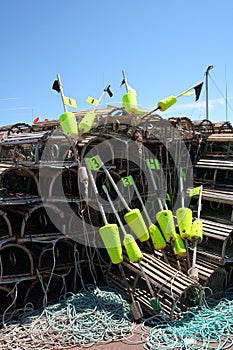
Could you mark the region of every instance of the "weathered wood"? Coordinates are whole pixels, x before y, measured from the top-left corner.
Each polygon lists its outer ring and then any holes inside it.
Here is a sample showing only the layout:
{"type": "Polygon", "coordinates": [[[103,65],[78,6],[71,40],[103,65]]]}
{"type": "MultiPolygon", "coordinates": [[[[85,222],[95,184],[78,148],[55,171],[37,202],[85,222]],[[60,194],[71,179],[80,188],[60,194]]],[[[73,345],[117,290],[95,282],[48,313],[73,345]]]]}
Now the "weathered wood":
{"type": "Polygon", "coordinates": [[[212,134],[207,138],[207,142],[233,142],[233,133],[227,133],[215,134],[216,133],[212,134]]]}

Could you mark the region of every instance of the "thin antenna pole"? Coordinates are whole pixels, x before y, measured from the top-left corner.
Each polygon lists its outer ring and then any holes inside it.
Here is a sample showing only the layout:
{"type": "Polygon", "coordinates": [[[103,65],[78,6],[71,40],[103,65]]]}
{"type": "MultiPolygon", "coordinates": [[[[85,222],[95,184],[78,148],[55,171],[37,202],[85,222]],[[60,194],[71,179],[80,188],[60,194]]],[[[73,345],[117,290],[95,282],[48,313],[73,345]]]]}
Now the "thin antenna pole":
{"type": "Polygon", "coordinates": [[[123,78],[125,85],[126,89],[126,93],[130,92],[128,90],[128,82],[126,77],[126,73],[125,70],[122,70],[123,78]]]}
{"type": "Polygon", "coordinates": [[[60,89],[60,92],[61,96],[64,109],[65,112],[67,112],[67,108],[64,102],[64,94],[62,85],[60,76],[61,75],[57,74],[57,78],[60,89]]]}
{"type": "Polygon", "coordinates": [[[228,104],[227,89],[227,77],[226,68],[226,64],[225,66],[225,77],[226,91],[225,90],[226,95],[225,99],[226,105],[225,103],[226,109],[226,121],[228,121],[228,104]]]}
{"type": "Polygon", "coordinates": [[[207,121],[209,119],[208,110],[208,80],[209,70],[213,69],[213,66],[212,65],[208,66],[208,67],[205,73],[206,77],[206,117],[207,121]]]}

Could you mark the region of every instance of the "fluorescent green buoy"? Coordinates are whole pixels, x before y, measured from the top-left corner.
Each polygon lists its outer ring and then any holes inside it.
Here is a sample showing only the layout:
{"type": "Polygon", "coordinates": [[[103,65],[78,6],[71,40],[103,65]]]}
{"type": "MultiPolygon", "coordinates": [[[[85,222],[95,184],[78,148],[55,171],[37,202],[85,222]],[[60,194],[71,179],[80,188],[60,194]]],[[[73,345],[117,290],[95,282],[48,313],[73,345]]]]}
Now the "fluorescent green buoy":
{"type": "Polygon", "coordinates": [[[191,239],[193,240],[197,240],[201,242],[203,238],[203,225],[202,221],[201,221],[197,219],[193,221],[191,231],[191,239]]]}
{"type": "Polygon", "coordinates": [[[177,97],[175,96],[170,96],[166,98],[160,101],[159,101],[157,105],[160,110],[163,111],[167,110],[169,108],[174,104],[176,103],[177,99],[177,97]]]}
{"type": "Polygon", "coordinates": [[[166,246],[166,242],[159,229],[156,225],[152,224],[149,227],[149,231],[150,235],[153,245],[156,250],[161,250],[165,248],[166,246]]]}
{"type": "Polygon", "coordinates": [[[146,225],[141,214],[140,210],[137,208],[131,210],[123,216],[126,222],[141,242],[147,241],[149,238],[149,233],[146,225]]]}
{"type": "Polygon", "coordinates": [[[122,106],[127,110],[125,111],[133,112],[137,112],[137,99],[136,94],[132,93],[126,93],[122,98],[122,106]]]}
{"type": "Polygon", "coordinates": [[[177,224],[178,222],[178,224],[180,235],[182,239],[190,239],[191,235],[192,223],[192,210],[188,208],[180,208],[176,210],[177,224]]]}
{"type": "Polygon", "coordinates": [[[131,234],[125,234],[124,236],[123,243],[125,247],[127,254],[129,258],[130,262],[135,263],[140,261],[143,257],[143,255],[134,238],[131,234]]]}
{"type": "Polygon", "coordinates": [[[173,242],[173,245],[175,249],[175,251],[177,255],[177,256],[182,258],[187,256],[187,251],[184,243],[182,239],[179,234],[176,234],[176,237],[173,242]]]}
{"type": "Polygon", "coordinates": [[[91,111],[88,111],[85,115],[81,120],[78,125],[78,131],[84,133],[89,132],[92,127],[93,124],[95,119],[95,112],[91,111]]]}
{"type": "Polygon", "coordinates": [[[77,122],[76,119],[75,115],[71,112],[65,112],[59,117],[59,121],[62,129],[65,134],[78,134],[77,122]]]}
{"type": "Polygon", "coordinates": [[[122,262],[123,260],[122,248],[119,233],[118,226],[115,224],[107,224],[102,227],[99,230],[100,235],[106,248],[110,258],[113,264],[118,264],[122,262]]]}
{"type": "Polygon", "coordinates": [[[156,219],[158,222],[164,236],[167,242],[170,242],[171,240],[176,238],[176,232],[173,217],[171,210],[162,210],[156,214],[156,219]]]}

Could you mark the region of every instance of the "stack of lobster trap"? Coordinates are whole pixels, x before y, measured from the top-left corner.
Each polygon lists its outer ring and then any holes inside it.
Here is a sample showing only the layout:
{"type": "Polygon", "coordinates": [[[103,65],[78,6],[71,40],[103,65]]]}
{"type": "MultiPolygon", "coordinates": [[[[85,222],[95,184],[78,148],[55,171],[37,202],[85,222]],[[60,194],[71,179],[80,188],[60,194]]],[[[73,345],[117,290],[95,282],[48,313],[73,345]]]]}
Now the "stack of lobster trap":
{"type": "MultiPolygon", "coordinates": [[[[127,112],[121,107],[97,111],[97,120],[90,131],[80,137],[64,134],[57,120],[41,122],[31,125],[22,123],[1,127],[0,160],[0,288],[1,301],[0,313],[3,318],[30,303],[36,308],[58,300],[60,296],[69,291],[77,292],[84,284],[92,281],[93,277],[92,269],[97,267],[99,283],[106,283],[125,292],[131,300],[136,300],[147,313],[152,314],[156,311],[151,307],[150,300],[153,295],[158,300],[159,306],[157,312],[163,312],[171,317],[175,316],[188,307],[198,305],[202,302],[203,294],[206,288],[214,293],[224,290],[231,282],[233,250],[232,243],[232,210],[233,196],[232,189],[233,165],[232,161],[233,135],[231,125],[227,125],[227,134],[218,124],[218,135],[214,130],[214,125],[196,124],[187,118],[172,118],[166,121],[155,115],[139,125],[135,125],[135,115],[127,112]],[[106,168],[117,183],[124,177],[133,176],[143,201],[149,203],[148,210],[151,220],[155,223],[155,214],[158,209],[158,198],[166,187],[170,199],[164,199],[171,211],[177,198],[178,176],[175,170],[176,156],[179,156],[179,165],[188,171],[187,164],[182,164],[181,144],[185,144],[185,150],[189,153],[194,172],[195,186],[203,185],[201,220],[203,224],[203,241],[198,244],[196,264],[199,274],[198,280],[190,277],[189,271],[194,249],[192,243],[187,244],[187,254],[183,257],[177,257],[171,244],[167,244],[163,250],[155,250],[150,238],[147,242],[137,242],[144,256],[139,265],[130,261],[124,249],[122,266],[125,278],[122,278],[122,271],[117,264],[112,263],[98,236],[98,229],[104,223],[93,195],[95,191],[89,180],[88,189],[80,178],[81,169],[85,164],[85,157],[95,156],[96,152],[105,159],[107,154],[106,168]],[[163,182],[160,181],[159,168],[156,175],[159,185],[158,191],[150,191],[141,162],[143,149],[149,152],[149,158],[154,157],[163,169],[163,182]],[[128,156],[132,154],[135,146],[139,161],[135,162],[128,156]]],[[[99,194],[102,200],[107,199],[101,186],[108,184],[109,192],[114,200],[117,195],[100,166],[95,179],[99,194]]],[[[141,205],[135,195],[128,198],[132,207],[142,209],[141,205]]],[[[108,206],[105,202],[104,207],[109,222],[116,222],[113,214],[107,210],[108,206]]],[[[197,207],[197,198],[193,197],[190,204],[194,217],[197,207]]],[[[78,122],[83,116],[85,112],[77,112],[75,116],[78,122]]],[[[122,217],[123,211],[117,203],[116,207],[118,214],[122,217]]]]}

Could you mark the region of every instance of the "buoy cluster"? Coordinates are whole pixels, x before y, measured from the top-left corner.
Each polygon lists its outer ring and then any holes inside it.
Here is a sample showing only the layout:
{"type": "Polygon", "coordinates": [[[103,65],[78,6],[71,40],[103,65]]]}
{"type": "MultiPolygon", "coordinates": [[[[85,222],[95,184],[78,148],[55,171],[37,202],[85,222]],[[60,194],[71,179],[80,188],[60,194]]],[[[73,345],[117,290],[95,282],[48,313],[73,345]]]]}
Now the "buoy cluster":
{"type": "MultiPolygon", "coordinates": [[[[169,154],[171,138],[175,154],[179,154],[181,141],[186,144],[194,168],[198,165],[198,161],[205,153],[204,123],[196,125],[187,118],[173,119],[169,125],[177,131],[181,129],[181,137],[177,138],[175,132],[165,146],[157,135],[166,135],[168,124],[153,116],[143,124],[138,124],[138,110],[131,110],[132,103],[131,96],[124,96],[124,107],[119,109],[97,110],[72,113],[64,112],[57,121],[39,122],[32,126],[21,123],[16,125],[3,127],[0,148],[0,176],[1,186],[0,231],[1,235],[0,244],[1,272],[0,291],[6,302],[0,311],[2,316],[32,301],[37,308],[49,301],[53,301],[66,291],[77,291],[81,285],[81,278],[76,270],[80,259],[84,264],[81,272],[88,282],[90,257],[86,252],[86,233],[90,241],[91,232],[85,229],[85,225],[94,226],[107,253],[109,268],[101,271],[106,282],[124,290],[132,301],[135,320],[143,317],[141,308],[150,313],[158,312],[173,313],[174,309],[197,305],[201,302],[203,285],[213,287],[215,278],[226,280],[230,276],[232,253],[225,267],[225,257],[229,252],[227,241],[232,235],[232,228],[229,222],[220,228],[221,224],[205,218],[205,211],[200,217],[198,200],[200,193],[191,198],[192,207],[186,206],[182,200],[178,208],[174,207],[179,185],[179,171],[174,172],[175,162],[169,154]],[[142,145],[148,148],[153,155],[155,172],[152,174],[148,169],[147,178],[151,182],[150,193],[144,175],[137,176],[141,170],[139,165],[132,165],[132,160],[127,158],[125,148],[136,146],[138,159],[144,162],[143,175],[147,166],[147,158],[143,158],[142,145]],[[163,168],[171,199],[159,195],[159,184],[154,183],[156,169],[159,165],[163,168]],[[222,250],[218,257],[210,252],[211,242],[218,240],[219,231],[223,233],[218,242],[225,242],[222,250]],[[96,149],[105,139],[107,149],[102,154],[111,153],[111,161],[104,162],[96,149]],[[133,193],[131,200],[126,201],[128,187],[121,184],[126,177],[133,193]],[[80,220],[76,220],[60,205],[65,201],[80,220]],[[97,206],[93,209],[88,197],[91,191],[95,193],[97,206]],[[112,139],[119,140],[120,151],[110,145],[112,139]],[[118,197],[123,206],[120,210],[114,204],[114,197],[118,197]],[[96,166],[88,167],[88,157],[95,158],[96,166]],[[136,129],[142,134],[140,140],[133,137],[136,129]],[[106,205],[112,206],[111,215],[105,212],[106,205]],[[192,138],[185,136],[187,130],[192,132],[192,138]],[[57,228],[52,221],[51,217],[56,217],[57,228]],[[59,187],[62,181],[63,198],[59,187]],[[96,179],[92,182],[92,173],[96,174],[96,179]],[[151,204],[146,207],[146,199],[151,204]],[[118,180],[118,185],[114,179],[114,175],[118,180]],[[42,198],[46,192],[47,199],[42,198]],[[77,234],[81,241],[77,242],[77,234]]],[[[208,196],[204,175],[200,184],[194,176],[195,186],[203,186],[202,197],[205,201],[208,196]]],[[[159,109],[163,110],[175,101],[173,97],[159,103],[159,109]]],[[[230,125],[220,125],[221,130],[230,125]]],[[[188,195],[182,188],[182,195],[188,195]]]]}

